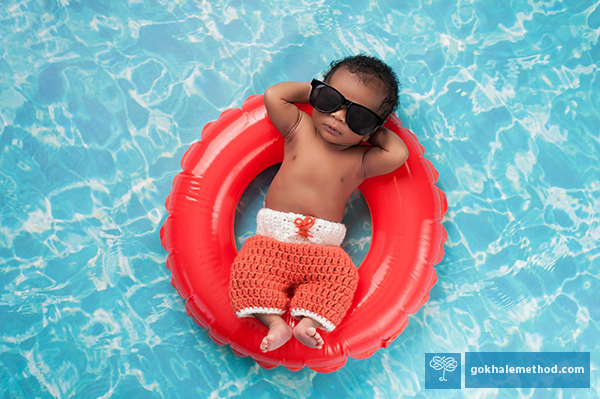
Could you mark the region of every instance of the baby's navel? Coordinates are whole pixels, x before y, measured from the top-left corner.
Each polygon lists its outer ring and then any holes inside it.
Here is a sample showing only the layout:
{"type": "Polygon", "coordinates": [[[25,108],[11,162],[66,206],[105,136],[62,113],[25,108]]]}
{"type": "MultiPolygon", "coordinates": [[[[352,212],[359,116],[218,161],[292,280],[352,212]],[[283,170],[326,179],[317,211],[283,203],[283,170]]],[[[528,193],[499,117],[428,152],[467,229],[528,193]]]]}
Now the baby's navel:
{"type": "Polygon", "coordinates": [[[339,180],[342,182],[344,182],[344,178],[343,177],[339,180]]]}
{"type": "Polygon", "coordinates": [[[297,159],[296,158],[296,155],[294,155],[292,159],[293,160],[297,159]]]}

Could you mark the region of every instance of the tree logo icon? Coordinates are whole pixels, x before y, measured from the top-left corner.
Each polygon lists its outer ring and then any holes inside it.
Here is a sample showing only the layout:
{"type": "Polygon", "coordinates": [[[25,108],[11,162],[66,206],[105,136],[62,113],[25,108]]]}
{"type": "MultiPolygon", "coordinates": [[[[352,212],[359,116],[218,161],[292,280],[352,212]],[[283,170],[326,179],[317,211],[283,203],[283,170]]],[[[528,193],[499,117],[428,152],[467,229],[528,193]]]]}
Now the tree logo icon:
{"type": "Polygon", "coordinates": [[[457,366],[457,361],[452,357],[448,356],[448,357],[444,356],[442,357],[438,356],[434,356],[432,360],[431,360],[429,364],[433,369],[438,370],[443,370],[443,375],[438,379],[441,381],[447,381],[445,378],[445,371],[451,372],[455,370],[457,366]]]}

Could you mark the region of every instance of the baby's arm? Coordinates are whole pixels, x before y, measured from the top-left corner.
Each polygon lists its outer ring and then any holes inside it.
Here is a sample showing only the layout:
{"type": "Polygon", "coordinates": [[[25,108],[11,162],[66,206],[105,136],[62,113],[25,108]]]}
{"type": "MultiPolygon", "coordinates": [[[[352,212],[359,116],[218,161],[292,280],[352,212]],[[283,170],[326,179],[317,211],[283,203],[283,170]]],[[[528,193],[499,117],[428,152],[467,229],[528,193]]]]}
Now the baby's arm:
{"type": "Polygon", "coordinates": [[[311,85],[304,82],[284,82],[272,86],[267,89],[264,94],[264,100],[268,115],[272,122],[285,139],[289,134],[295,130],[303,116],[303,115],[293,103],[308,103],[311,89],[311,85]]]}
{"type": "Polygon", "coordinates": [[[367,141],[374,146],[368,150],[363,154],[361,169],[363,178],[368,178],[389,173],[400,167],[408,159],[408,151],[406,146],[399,136],[384,127],[380,127],[367,141]]]}

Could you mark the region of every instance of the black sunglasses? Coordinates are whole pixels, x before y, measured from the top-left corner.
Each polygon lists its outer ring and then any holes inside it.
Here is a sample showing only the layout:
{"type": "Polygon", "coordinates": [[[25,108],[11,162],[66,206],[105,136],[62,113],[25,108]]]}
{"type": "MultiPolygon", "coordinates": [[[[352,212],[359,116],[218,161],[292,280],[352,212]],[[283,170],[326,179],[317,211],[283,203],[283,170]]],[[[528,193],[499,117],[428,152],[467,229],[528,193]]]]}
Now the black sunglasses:
{"type": "Polygon", "coordinates": [[[311,83],[310,103],[317,111],[325,113],[332,113],[336,111],[344,105],[347,105],[346,118],[346,122],[349,128],[358,135],[365,136],[371,133],[377,128],[383,124],[385,120],[371,110],[359,104],[349,101],[339,92],[334,88],[327,84],[318,80],[313,79],[311,83]]]}

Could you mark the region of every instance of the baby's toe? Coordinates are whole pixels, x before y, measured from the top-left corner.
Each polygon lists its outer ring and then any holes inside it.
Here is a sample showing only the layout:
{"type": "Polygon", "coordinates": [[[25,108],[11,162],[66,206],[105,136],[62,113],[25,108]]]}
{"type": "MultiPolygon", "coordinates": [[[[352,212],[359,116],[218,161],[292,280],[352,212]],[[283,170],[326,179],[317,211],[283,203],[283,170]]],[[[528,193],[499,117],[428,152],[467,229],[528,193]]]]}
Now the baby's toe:
{"type": "Polygon", "coordinates": [[[324,341],[320,334],[318,333],[317,332],[314,336],[314,337],[317,341],[317,343],[318,341],[321,345],[324,341]]]}
{"type": "Polygon", "coordinates": [[[324,343],[324,341],[322,337],[318,334],[317,333],[314,337],[317,343],[317,347],[320,349],[324,343]]]}
{"type": "Polygon", "coordinates": [[[267,352],[270,342],[269,336],[265,336],[261,343],[260,348],[262,352],[267,352]]]}
{"type": "Polygon", "coordinates": [[[324,341],[321,336],[318,332],[316,328],[312,327],[311,327],[307,329],[307,334],[313,338],[316,342],[317,347],[321,347],[324,342],[324,341]]]}

